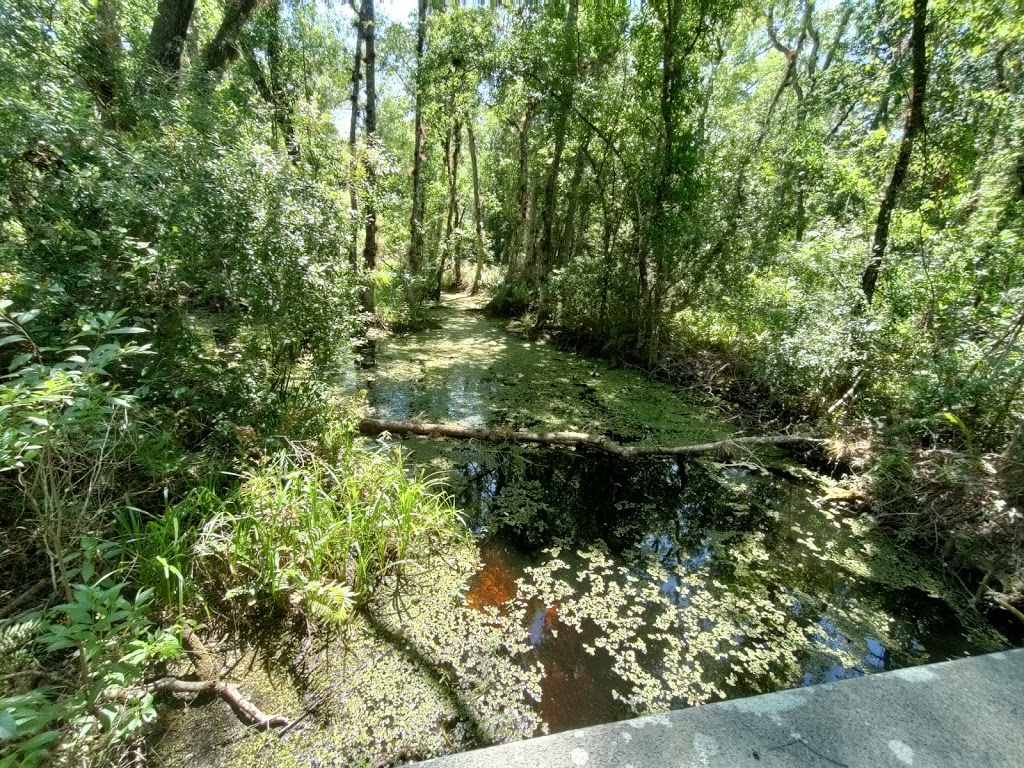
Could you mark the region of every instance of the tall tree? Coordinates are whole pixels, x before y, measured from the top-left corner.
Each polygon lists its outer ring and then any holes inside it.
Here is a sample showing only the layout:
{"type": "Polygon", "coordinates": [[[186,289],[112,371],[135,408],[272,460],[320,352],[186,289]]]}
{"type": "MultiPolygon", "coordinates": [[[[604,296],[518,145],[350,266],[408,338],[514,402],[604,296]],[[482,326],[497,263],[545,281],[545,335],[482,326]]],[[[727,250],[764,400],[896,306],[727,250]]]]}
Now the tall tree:
{"type": "Polygon", "coordinates": [[[485,255],[485,247],[483,225],[483,213],[480,188],[477,147],[472,122],[468,122],[467,127],[467,132],[472,168],[473,194],[475,233],[476,261],[474,278],[471,288],[471,293],[475,294],[479,291],[485,255]]]}
{"type": "Polygon", "coordinates": [[[214,76],[219,76],[240,54],[238,39],[242,30],[261,0],[227,0],[222,20],[214,37],[203,50],[201,57],[203,70],[214,76]]]}
{"type": "Polygon", "coordinates": [[[418,0],[416,39],[416,53],[414,140],[412,179],[412,196],[410,230],[410,243],[408,253],[408,267],[411,274],[415,275],[419,273],[424,241],[424,228],[425,202],[422,179],[423,167],[426,159],[424,153],[426,133],[423,98],[424,80],[422,68],[426,41],[426,24],[428,9],[428,0],[418,0]]]}
{"type": "Polygon", "coordinates": [[[445,236],[441,249],[434,291],[435,299],[439,299],[443,286],[443,278],[448,256],[452,257],[453,265],[457,272],[458,248],[456,241],[456,232],[459,221],[458,175],[461,152],[462,123],[457,119],[452,125],[445,143],[445,153],[448,184],[448,202],[446,218],[445,236]]]}
{"type": "Polygon", "coordinates": [[[120,129],[127,128],[132,120],[123,101],[122,61],[124,55],[117,0],[97,0],[96,4],[88,6],[91,14],[90,22],[86,28],[85,39],[79,47],[83,78],[97,105],[103,123],[107,128],[120,129]]]}
{"type": "MultiPolygon", "coordinates": [[[[357,145],[360,104],[359,97],[362,74],[363,43],[362,22],[362,9],[360,8],[355,23],[356,37],[351,80],[350,103],[350,121],[348,143],[350,160],[348,184],[352,222],[352,232],[349,247],[349,265],[354,272],[359,270],[358,253],[358,237],[359,233],[358,216],[358,196],[356,182],[358,164],[357,145]]],[[[352,0],[353,9],[356,1],[352,0]]]]}
{"type": "Polygon", "coordinates": [[[195,0],[159,0],[156,13],[149,39],[149,48],[152,61],[170,75],[177,74],[181,67],[185,41],[195,6],[195,0]]]}
{"type": "Polygon", "coordinates": [[[265,10],[263,23],[260,29],[265,33],[263,56],[258,55],[251,41],[240,46],[254,84],[261,98],[270,107],[272,128],[275,136],[279,137],[293,163],[298,164],[301,159],[301,150],[295,128],[293,99],[285,78],[280,26],[282,22],[280,0],[274,0],[265,10]]]}
{"type": "MultiPolygon", "coordinates": [[[[365,82],[366,98],[364,128],[367,146],[371,146],[376,139],[377,125],[376,62],[376,28],[374,0],[363,0],[361,26],[365,49],[365,82]]],[[[363,257],[364,266],[367,271],[373,271],[376,267],[378,247],[377,240],[377,215],[375,202],[372,194],[367,197],[365,208],[366,221],[363,257]]],[[[364,310],[373,311],[375,307],[375,298],[372,283],[368,283],[364,298],[364,310]]],[[[368,162],[366,168],[368,185],[373,189],[376,175],[373,162],[368,162]]]]}
{"type": "Polygon", "coordinates": [[[704,31],[704,7],[699,8],[700,14],[687,46],[684,37],[683,23],[686,4],[683,0],[657,0],[652,6],[660,27],[660,53],[661,83],[659,103],[661,122],[658,143],[659,170],[656,180],[651,223],[652,264],[648,264],[646,242],[638,250],[638,284],[642,305],[639,343],[647,352],[649,361],[653,361],[658,349],[663,297],[668,288],[667,271],[676,246],[669,232],[679,226],[678,215],[670,220],[669,211],[674,205],[679,186],[679,143],[681,98],[685,81],[684,64],[704,31]]]}
{"type": "Polygon", "coordinates": [[[909,168],[914,142],[924,126],[924,114],[925,92],[928,77],[926,40],[927,8],[928,0],[914,0],[914,5],[911,38],[912,60],[912,85],[907,114],[899,149],[891,178],[879,207],[869,262],[862,275],[861,284],[865,305],[870,306],[874,299],[878,277],[883,264],[887,246],[892,214],[909,168]]]}
{"type": "Polygon", "coordinates": [[[273,0],[267,10],[269,25],[268,23],[267,61],[271,94],[271,106],[274,116],[274,121],[277,126],[288,154],[294,163],[298,163],[302,157],[294,122],[294,104],[283,74],[283,55],[281,31],[281,0],[273,0]]]}
{"type": "Polygon", "coordinates": [[[540,232],[535,254],[539,309],[538,322],[546,321],[551,307],[546,299],[546,283],[554,261],[554,253],[556,246],[554,233],[558,196],[559,177],[566,140],[570,113],[573,108],[573,93],[578,73],[577,29],[579,4],[577,0],[569,0],[562,36],[563,59],[561,76],[557,88],[560,92],[555,100],[554,146],[546,177],[541,213],[540,232]]]}
{"type": "Polygon", "coordinates": [[[526,265],[525,252],[528,246],[529,234],[529,224],[531,216],[530,173],[530,130],[535,106],[529,102],[523,110],[520,120],[515,124],[518,150],[518,158],[515,199],[517,203],[509,241],[506,279],[511,282],[519,280],[526,265]]]}

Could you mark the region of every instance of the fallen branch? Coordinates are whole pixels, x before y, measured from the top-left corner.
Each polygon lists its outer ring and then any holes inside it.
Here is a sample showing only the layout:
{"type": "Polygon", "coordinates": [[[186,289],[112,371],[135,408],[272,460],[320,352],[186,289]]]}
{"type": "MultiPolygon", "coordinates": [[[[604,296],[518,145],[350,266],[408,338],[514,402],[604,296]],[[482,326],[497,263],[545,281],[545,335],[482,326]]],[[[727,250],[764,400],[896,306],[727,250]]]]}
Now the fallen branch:
{"type": "Polygon", "coordinates": [[[1024,612],[1018,609],[1010,603],[999,593],[989,587],[986,587],[987,592],[992,600],[999,606],[1012,614],[1022,621],[1024,621],[1024,612]]]}
{"type": "Polygon", "coordinates": [[[517,442],[569,447],[584,447],[598,450],[625,458],[659,455],[670,456],[682,456],[712,452],[723,452],[740,446],[761,445],[775,445],[799,443],[819,443],[821,439],[803,435],[790,435],[731,438],[714,442],[681,446],[622,445],[600,435],[571,431],[543,432],[519,431],[499,429],[491,430],[467,427],[456,424],[438,424],[422,422],[404,422],[364,418],[358,423],[359,430],[362,434],[372,436],[387,432],[394,435],[412,434],[430,437],[444,437],[469,440],[474,439],[492,442],[517,442]]]}
{"type": "Polygon", "coordinates": [[[16,597],[12,599],[2,607],[0,607],[0,620],[5,619],[21,611],[23,606],[30,605],[38,598],[51,583],[48,579],[41,579],[33,585],[16,597]]]}
{"type": "Polygon", "coordinates": [[[193,681],[170,677],[161,678],[146,685],[145,689],[150,692],[187,693],[196,694],[211,691],[227,702],[242,719],[259,728],[264,729],[289,725],[288,719],[281,714],[267,715],[243,695],[236,685],[224,681],[219,678],[219,666],[214,655],[189,628],[185,628],[183,635],[184,645],[200,679],[193,681]]]}

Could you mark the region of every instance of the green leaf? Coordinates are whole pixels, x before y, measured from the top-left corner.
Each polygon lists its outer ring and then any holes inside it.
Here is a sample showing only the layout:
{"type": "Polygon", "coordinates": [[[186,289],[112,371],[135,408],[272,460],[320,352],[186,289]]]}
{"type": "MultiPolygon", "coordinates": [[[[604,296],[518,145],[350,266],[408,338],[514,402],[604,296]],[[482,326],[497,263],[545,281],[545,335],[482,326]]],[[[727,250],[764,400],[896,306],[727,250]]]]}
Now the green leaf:
{"type": "Polygon", "coordinates": [[[52,730],[54,731],[46,731],[35,736],[24,743],[21,748],[25,752],[37,749],[50,743],[59,737],[60,731],[52,730]]]}
{"type": "Polygon", "coordinates": [[[61,650],[75,646],[74,642],[65,638],[60,638],[52,641],[43,641],[48,649],[52,651],[57,650],[61,650]]]}
{"type": "Polygon", "coordinates": [[[17,732],[17,724],[13,716],[4,712],[0,712],[0,739],[13,739],[17,732]]]}
{"type": "Polygon", "coordinates": [[[27,324],[36,318],[40,313],[40,309],[34,309],[21,313],[17,313],[13,315],[20,323],[27,324]]]}
{"type": "Polygon", "coordinates": [[[115,708],[110,706],[100,708],[99,713],[100,719],[104,727],[109,730],[113,725],[116,720],[119,711],[115,708]]]}
{"type": "Polygon", "coordinates": [[[2,338],[0,338],[0,346],[4,346],[9,344],[21,342],[26,341],[25,335],[17,334],[13,334],[2,338]]]}
{"type": "Polygon", "coordinates": [[[77,624],[89,625],[93,623],[93,618],[89,610],[79,605],[69,605],[64,609],[70,619],[77,624]]]}
{"type": "Polygon", "coordinates": [[[106,332],[109,334],[132,334],[147,333],[148,329],[137,327],[126,327],[122,328],[114,328],[106,332]]]}

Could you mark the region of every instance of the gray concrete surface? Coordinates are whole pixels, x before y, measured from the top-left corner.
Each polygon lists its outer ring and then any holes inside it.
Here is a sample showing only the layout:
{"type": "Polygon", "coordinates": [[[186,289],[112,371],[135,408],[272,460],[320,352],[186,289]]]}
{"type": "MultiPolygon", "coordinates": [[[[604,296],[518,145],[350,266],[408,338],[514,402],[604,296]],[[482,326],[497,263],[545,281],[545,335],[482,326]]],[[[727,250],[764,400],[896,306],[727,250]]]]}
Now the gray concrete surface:
{"type": "Polygon", "coordinates": [[[867,676],[858,679],[741,699],[589,728],[435,759],[419,765],[431,768],[535,768],[543,766],[574,768],[732,768],[736,766],[763,768],[874,768],[882,766],[928,768],[1024,768],[1024,648],[988,655],[867,676]]]}

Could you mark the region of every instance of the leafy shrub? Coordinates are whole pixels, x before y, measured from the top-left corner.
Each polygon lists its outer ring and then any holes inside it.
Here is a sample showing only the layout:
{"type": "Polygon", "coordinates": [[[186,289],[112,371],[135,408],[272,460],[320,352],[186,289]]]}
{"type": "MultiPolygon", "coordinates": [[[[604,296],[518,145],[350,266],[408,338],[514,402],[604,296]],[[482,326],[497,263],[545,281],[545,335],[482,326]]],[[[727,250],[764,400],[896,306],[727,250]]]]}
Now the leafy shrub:
{"type": "MultiPolygon", "coordinates": [[[[7,684],[0,699],[0,766],[67,765],[105,765],[116,761],[125,747],[140,737],[143,725],[156,717],[152,696],[141,684],[151,662],[169,660],[181,653],[176,636],[153,626],[146,617],[150,594],[142,591],[132,599],[126,598],[127,585],[108,575],[94,579],[93,565],[87,560],[79,575],[86,581],[69,585],[70,600],[43,613],[23,617],[13,627],[31,636],[18,638],[18,650],[46,660],[35,665],[34,675],[44,683],[12,691],[7,684]]],[[[14,633],[6,627],[0,641],[14,633]]]]}

